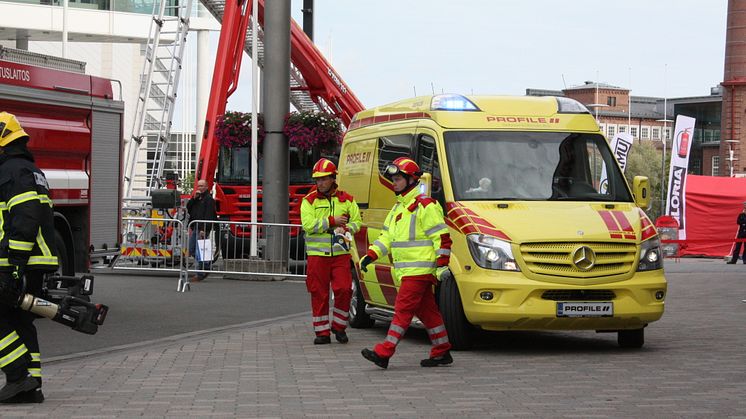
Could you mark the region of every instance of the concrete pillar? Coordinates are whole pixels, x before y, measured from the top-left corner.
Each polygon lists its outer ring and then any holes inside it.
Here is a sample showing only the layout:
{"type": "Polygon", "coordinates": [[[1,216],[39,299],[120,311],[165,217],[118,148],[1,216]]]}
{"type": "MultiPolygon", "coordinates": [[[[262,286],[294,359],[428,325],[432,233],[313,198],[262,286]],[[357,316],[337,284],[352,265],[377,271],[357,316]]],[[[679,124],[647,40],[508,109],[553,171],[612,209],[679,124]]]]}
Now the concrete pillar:
{"type": "Polygon", "coordinates": [[[24,29],[16,29],[16,49],[23,50],[29,50],[29,40],[28,31],[24,29]]]}
{"type": "MultiPolygon", "coordinates": [[[[265,3],[265,82],[267,94],[265,98],[265,126],[266,136],[264,142],[263,213],[263,222],[286,224],[289,218],[289,174],[288,141],[283,132],[285,115],[289,112],[290,30],[290,0],[273,0],[265,3]]],[[[267,230],[267,245],[265,256],[266,260],[288,260],[289,239],[287,229],[271,228],[267,230]]]]}
{"type": "Polygon", "coordinates": [[[728,0],[728,8],[723,88],[723,97],[721,121],[720,165],[720,175],[729,176],[729,148],[733,147],[735,161],[733,161],[734,174],[746,172],[746,153],[742,155],[739,150],[746,148],[746,130],[742,129],[744,121],[746,108],[746,45],[743,41],[746,37],[746,0],[728,0]]]}

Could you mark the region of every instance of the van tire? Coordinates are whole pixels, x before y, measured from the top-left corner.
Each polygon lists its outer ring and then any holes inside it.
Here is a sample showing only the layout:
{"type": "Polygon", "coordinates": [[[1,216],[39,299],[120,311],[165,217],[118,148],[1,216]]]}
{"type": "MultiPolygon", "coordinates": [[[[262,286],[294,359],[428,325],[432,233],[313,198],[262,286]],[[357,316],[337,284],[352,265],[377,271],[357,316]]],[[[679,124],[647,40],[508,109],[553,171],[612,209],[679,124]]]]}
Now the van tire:
{"type": "Polygon", "coordinates": [[[61,275],[70,276],[75,276],[75,269],[69,256],[68,252],[67,247],[64,240],[62,236],[59,232],[55,230],[54,238],[55,242],[55,247],[58,258],[58,271],[61,275]]]}
{"type": "Polygon", "coordinates": [[[438,288],[437,299],[452,348],[455,350],[467,350],[471,348],[473,344],[474,335],[472,326],[467,321],[464,313],[460,295],[455,279],[452,275],[448,275],[440,284],[438,288]]]}
{"type": "Polygon", "coordinates": [[[352,296],[349,313],[349,323],[350,327],[358,329],[363,329],[372,327],[375,322],[365,311],[366,304],[363,295],[356,270],[352,267],[352,296]]]}
{"type": "Polygon", "coordinates": [[[644,344],[644,327],[639,329],[627,330],[622,330],[618,331],[618,344],[621,348],[640,349],[644,344]]]}

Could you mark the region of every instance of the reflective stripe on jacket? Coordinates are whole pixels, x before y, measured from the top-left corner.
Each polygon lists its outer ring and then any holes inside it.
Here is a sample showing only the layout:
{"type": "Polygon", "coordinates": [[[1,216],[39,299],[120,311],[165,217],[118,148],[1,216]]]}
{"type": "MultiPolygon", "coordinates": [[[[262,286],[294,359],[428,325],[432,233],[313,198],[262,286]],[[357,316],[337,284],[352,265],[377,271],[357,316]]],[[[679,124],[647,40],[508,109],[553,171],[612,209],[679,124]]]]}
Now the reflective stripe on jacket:
{"type": "Polygon", "coordinates": [[[445,222],[442,208],[436,200],[419,194],[419,187],[414,187],[411,191],[397,197],[397,202],[386,217],[380,236],[369,248],[368,253],[374,260],[391,253],[395,277],[399,279],[403,277],[424,277],[428,275],[434,275],[438,266],[448,266],[450,258],[451,239],[445,222]]]}
{"type": "Polygon", "coordinates": [[[336,256],[350,253],[349,246],[347,250],[338,243],[333,243],[335,226],[333,217],[347,215],[349,220],[346,226],[352,235],[361,229],[362,221],[358,206],[351,195],[339,190],[333,190],[331,197],[327,198],[315,189],[302,199],[301,210],[301,221],[305,236],[306,251],[308,255],[317,256],[336,256]]]}
{"type": "Polygon", "coordinates": [[[4,155],[0,163],[0,270],[7,271],[14,270],[16,266],[25,265],[26,269],[51,271],[56,270],[58,263],[55,246],[54,215],[46,178],[33,162],[30,154],[4,155]]]}

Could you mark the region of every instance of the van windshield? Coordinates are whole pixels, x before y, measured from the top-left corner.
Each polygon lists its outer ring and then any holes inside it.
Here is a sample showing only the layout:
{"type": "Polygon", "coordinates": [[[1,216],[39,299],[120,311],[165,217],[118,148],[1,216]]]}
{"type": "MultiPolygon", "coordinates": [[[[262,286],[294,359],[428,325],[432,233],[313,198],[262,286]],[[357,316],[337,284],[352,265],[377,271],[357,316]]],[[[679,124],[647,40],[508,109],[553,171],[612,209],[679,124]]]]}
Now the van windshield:
{"type": "Polygon", "coordinates": [[[446,131],[444,135],[448,165],[455,200],[555,200],[632,202],[631,194],[603,136],[596,134],[549,132],[446,131]]]}

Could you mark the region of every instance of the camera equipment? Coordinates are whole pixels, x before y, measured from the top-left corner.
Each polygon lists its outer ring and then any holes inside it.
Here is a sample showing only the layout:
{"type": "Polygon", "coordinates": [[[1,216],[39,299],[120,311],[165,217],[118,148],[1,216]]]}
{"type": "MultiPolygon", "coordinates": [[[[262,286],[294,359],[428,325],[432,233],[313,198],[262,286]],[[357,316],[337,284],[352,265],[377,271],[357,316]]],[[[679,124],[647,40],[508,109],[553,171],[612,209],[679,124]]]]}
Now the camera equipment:
{"type": "Polygon", "coordinates": [[[99,326],[103,324],[108,312],[108,305],[90,303],[90,296],[93,291],[94,276],[90,275],[82,275],[81,277],[65,276],[51,276],[46,278],[42,293],[43,298],[28,294],[23,294],[19,300],[19,307],[22,309],[65,325],[79,332],[94,335],[97,331],[99,326]]]}

